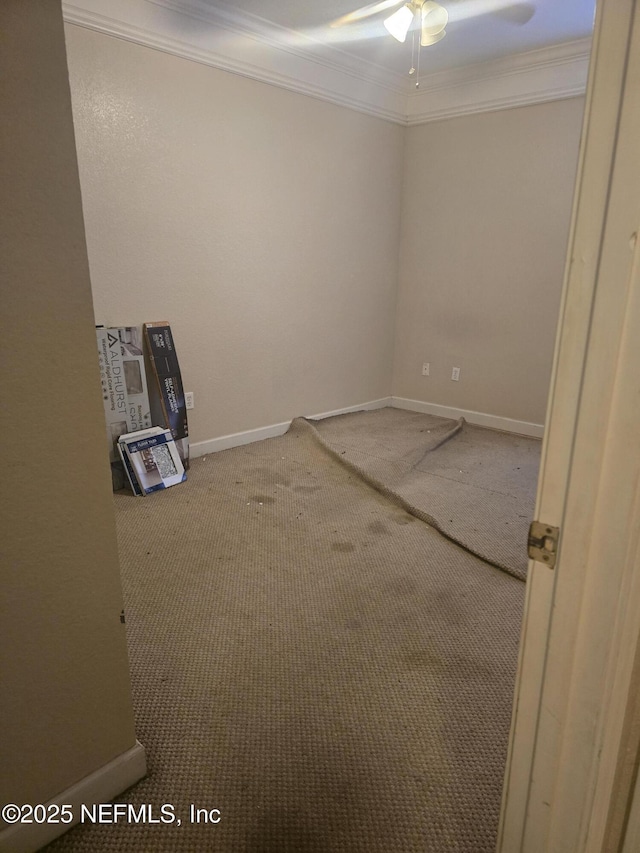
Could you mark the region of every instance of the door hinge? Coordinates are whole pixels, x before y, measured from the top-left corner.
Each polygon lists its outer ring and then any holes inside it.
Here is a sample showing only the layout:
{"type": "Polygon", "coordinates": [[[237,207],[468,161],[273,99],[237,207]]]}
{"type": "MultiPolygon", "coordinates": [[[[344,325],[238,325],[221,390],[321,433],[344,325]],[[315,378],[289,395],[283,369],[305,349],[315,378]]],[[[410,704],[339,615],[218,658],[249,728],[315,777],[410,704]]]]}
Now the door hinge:
{"type": "Polygon", "coordinates": [[[550,568],[554,568],[556,562],[556,558],[559,538],[559,528],[536,521],[533,521],[529,529],[528,542],[528,556],[535,561],[542,562],[550,568]]]}

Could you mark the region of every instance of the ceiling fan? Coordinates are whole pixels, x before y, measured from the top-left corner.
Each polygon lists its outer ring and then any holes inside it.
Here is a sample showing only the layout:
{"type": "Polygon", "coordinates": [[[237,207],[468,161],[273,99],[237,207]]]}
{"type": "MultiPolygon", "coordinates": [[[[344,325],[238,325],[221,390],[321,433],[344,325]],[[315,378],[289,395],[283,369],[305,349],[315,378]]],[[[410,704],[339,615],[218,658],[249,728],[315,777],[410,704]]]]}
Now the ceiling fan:
{"type": "MultiPolygon", "coordinates": [[[[356,22],[399,6],[397,10],[384,20],[384,25],[388,32],[399,42],[404,42],[410,30],[420,31],[420,46],[425,47],[433,45],[440,41],[446,34],[445,29],[449,19],[448,6],[456,7],[454,2],[440,3],[428,0],[382,0],[344,15],[331,22],[330,27],[337,27],[356,22]]],[[[478,11],[470,14],[480,14],[491,13],[510,23],[521,25],[527,23],[536,11],[532,2],[509,2],[509,0],[476,0],[478,11]]]]}

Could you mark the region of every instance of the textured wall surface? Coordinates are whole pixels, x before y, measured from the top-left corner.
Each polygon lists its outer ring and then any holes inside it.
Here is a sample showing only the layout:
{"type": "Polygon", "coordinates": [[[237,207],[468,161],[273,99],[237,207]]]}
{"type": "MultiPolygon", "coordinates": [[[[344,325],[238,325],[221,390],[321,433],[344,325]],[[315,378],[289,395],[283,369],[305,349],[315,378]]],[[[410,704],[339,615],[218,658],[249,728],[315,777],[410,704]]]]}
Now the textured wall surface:
{"type": "Polygon", "coordinates": [[[115,325],[167,319],[174,329],[186,389],[195,391],[196,407],[190,414],[191,440],[196,442],[393,395],[537,423],[543,423],[562,281],[583,105],[578,99],[464,117],[407,128],[71,25],[67,29],[70,74],[96,322],[115,325]],[[450,380],[453,365],[462,368],[459,383],[450,380]],[[431,362],[431,377],[421,377],[422,362],[431,362]]]}
{"type": "Polygon", "coordinates": [[[105,454],[105,432],[101,396],[60,4],[49,0],[8,0],[0,4],[0,74],[3,114],[0,136],[0,255],[2,259],[2,458],[0,565],[1,577],[0,651],[2,678],[0,801],[22,804],[44,802],[135,745],[124,626],[120,622],[122,603],[109,467],[105,454]]]}
{"type": "Polygon", "coordinates": [[[196,408],[190,415],[191,440],[198,441],[288,420],[295,416],[336,409],[389,395],[391,386],[404,128],[340,107],[73,26],[67,26],[67,42],[89,258],[97,323],[116,324],[165,319],[172,324],[186,389],[195,391],[196,408]]]}
{"type": "Polygon", "coordinates": [[[393,395],[536,423],[544,422],[564,268],[584,100],[570,100],[458,118],[407,129],[393,395]],[[452,366],[461,367],[460,382],[451,381],[452,366]],[[431,363],[429,378],[420,375],[423,361],[431,363]]]}

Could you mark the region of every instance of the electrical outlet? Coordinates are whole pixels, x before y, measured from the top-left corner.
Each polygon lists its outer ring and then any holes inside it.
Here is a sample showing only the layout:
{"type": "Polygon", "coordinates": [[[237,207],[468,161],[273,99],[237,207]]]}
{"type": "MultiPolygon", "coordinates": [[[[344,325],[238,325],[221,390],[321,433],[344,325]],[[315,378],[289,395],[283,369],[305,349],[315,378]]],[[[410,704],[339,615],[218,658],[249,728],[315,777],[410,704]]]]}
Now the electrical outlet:
{"type": "Polygon", "coordinates": [[[194,409],[194,392],[185,392],[184,397],[185,395],[185,404],[187,410],[194,409]]]}
{"type": "Polygon", "coordinates": [[[452,375],[451,377],[452,381],[458,381],[460,377],[460,368],[458,367],[453,367],[452,371],[452,375]]]}
{"type": "Polygon", "coordinates": [[[430,374],[430,364],[428,363],[423,363],[422,370],[422,375],[425,376],[429,376],[430,374]]]}

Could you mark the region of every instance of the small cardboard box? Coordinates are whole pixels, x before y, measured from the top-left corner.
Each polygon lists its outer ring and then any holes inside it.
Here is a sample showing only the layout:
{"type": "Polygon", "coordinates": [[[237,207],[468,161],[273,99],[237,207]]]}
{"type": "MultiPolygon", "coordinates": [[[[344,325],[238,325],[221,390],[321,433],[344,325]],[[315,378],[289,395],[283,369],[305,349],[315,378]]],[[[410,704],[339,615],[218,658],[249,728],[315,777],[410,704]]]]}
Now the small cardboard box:
{"type": "Polygon", "coordinates": [[[170,430],[159,427],[139,431],[121,436],[118,442],[120,452],[134,495],[145,495],[161,489],[165,489],[182,482],[187,478],[170,430]]]}

